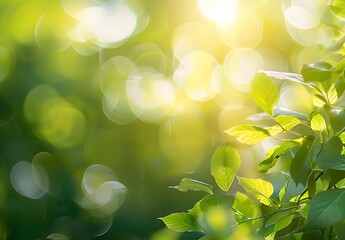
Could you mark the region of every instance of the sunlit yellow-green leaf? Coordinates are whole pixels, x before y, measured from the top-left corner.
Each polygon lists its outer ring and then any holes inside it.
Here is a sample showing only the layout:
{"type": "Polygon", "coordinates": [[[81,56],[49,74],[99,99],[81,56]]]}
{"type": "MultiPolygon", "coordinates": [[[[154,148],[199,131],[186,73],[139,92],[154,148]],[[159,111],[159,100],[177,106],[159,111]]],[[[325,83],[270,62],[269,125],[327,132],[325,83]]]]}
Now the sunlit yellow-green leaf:
{"type": "Polygon", "coordinates": [[[280,126],[285,130],[288,131],[292,129],[294,127],[301,123],[301,121],[297,118],[293,116],[279,116],[275,117],[275,119],[280,126]]]}
{"type": "Polygon", "coordinates": [[[231,128],[225,131],[227,133],[235,137],[239,142],[247,144],[256,144],[261,142],[270,136],[269,132],[266,129],[254,126],[248,125],[239,125],[231,128]]]}
{"type": "Polygon", "coordinates": [[[274,190],[272,185],[270,182],[260,179],[251,179],[243,177],[237,177],[239,185],[241,185],[246,191],[255,195],[260,202],[264,204],[269,206],[271,205],[271,201],[269,200],[274,190]]]}
{"type": "Polygon", "coordinates": [[[270,78],[263,74],[257,74],[253,80],[252,81],[251,85],[253,98],[259,107],[265,112],[272,116],[273,114],[273,109],[279,97],[279,92],[276,86],[270,78]]]}
{"type": "Polygon", "coordinates": [[[170,188],[175,188],[179,190],[180,191],[185,192],[189,190],[196,191],[201,191],[212,194],[213,193],[212,188],[214,187],[206,183],[193,179],[187,178],[183,178],[178,186],[174,186],[170,188]]]}
{"type": "Polygon", "coordinates": [[[331,5],[331,9],[333,13],[340,17],[345,18],[345,2],[342,0],[333,0],[331,5]]]}
{"type": "Polygon", "coordinates": [[[163,221],[168,228],[175,231],[180,232],[200,231],[196,225],[195,218],[191,214],[187,213],[173,213],[169,215],[161,218],[158,218],[163,221]]]}
{"type": "Polygon", "coordinates": [[[336,90],[335,84],[332,84],[332,85],[328,92],[327,91],[327,96],[329,104],[334,104],[338,99],[337,88],[336,90]]]}
{"type": "Polygon", "coordinates": [[[311,128],[315,131],[319,132],[323,131],[326,127],[326,123],[324,119],[321,114],[316,114],[311,120],[311,128]]]}
{"type": "Polygon", "coordinates": [[[260,163],[258,167],[258,171],[264,173],[265,173],[271,168],[275,166],[280,156],[286,153],[292,149],[301,145],[298,141],[285,141],[287,142],[283,142],[281,145],[273,147],[266,155],[266,156],[265,160],[260,163]]]}
{"type": "Polygon", "coordinates": [[[233,181],[235,174],[239,167],[241,161],[239,156],[237,152],[234,147],[225,144],[217,148],[211,160],[211,174],[214,178],[219,187],[224,191],[228,191],[233,181]]]}

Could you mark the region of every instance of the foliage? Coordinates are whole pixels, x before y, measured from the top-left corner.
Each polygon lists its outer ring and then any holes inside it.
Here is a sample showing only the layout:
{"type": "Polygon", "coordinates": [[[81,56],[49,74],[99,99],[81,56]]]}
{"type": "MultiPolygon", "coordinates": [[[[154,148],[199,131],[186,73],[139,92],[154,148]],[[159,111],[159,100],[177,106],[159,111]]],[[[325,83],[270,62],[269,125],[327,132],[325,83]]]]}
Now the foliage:
{"type": "MultiPolygon", "coordinates": [[[[265,174],[276,165],[278,161],[287,161],[290,167],[285,184],[281,189],[275,189],[269,181],[259,178],[254,179],[239,176],[238,171],[241,160],[235,148],[227,144],[221,146],[217,148],[211,160],[211,173],[224,195],[210,193],[196,203],[194,207],[185,213],[174,213],[160,219],[170,228],[177,231],[200,231],[206,235],[200,239],[232,239],[239,233],[251,239],[343,239],[345,226],[345,147],[345,111],[343,97],[345,89],[345,59],[332,66],[329,62],[318,61],[313,64],[305,64],[300,74],[263,71],[254,78],[251,85],[252,97],[265,115],[256,116],[255,121],[251,124],[237,125],[225,131],[242,143],[250,145],[260,143],[268,138],[272,138],[281,142],[266,153],[266,158],[258,165],[258,172],[265,174]],[[282,81],[295,82],[308,88],[313,96],[314,109],[306,116],[300,115],[284,114],[275,110],[275,105],[279,99],[279,89],[282,81]],[[233,194],[228,191],[233,184],[234,177],[241,189],[233,194]],[[295,191],[299,187],[305,189],[291,197],[291,184],[295,191]]],[[[334,1],[332,11],[342,17],[344,14],[342,1],[334,1]]],[[[193,181],[193,186],[190,190],[200,190],[209,185],[205,183],[193,181]]],[[[182,190],[187,190],[183,181],[177,189],[182,190]]]]}

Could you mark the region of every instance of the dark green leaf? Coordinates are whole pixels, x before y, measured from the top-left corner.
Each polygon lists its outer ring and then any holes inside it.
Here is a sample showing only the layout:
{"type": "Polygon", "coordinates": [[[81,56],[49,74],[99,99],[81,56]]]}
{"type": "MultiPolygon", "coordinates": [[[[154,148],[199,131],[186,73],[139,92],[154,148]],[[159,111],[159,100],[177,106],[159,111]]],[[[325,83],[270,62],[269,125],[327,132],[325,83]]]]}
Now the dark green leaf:
{"type": "Polygon", "coordinates": [[[292,239],[290,238],[293,233],[295,233],[295,231],[304,225],[304,218],[302,217],[296,217],[298,218],[294,218],[288,226],[277,232],[276,231],[275,238],[276,239],[292,239]]]}
{"type": "Polygon", "coordinates": [[[310,229],[322,229],[337,223],[345,219],[345,189],[333,189],[319,193],[312,198],[308,215],[308,219],[307,228],[310,229]]]}
{"type": "Polygon", "coordinates": [[[309,239],[318,240],[322,240],[324,239],[320,230],[316,230],[312,231],[307,231],[303,233],[301,240],[311,240],[309,239]]]}
{"type": "Polygon", "coordinates": [[[196,180],[188,178],[183,178],[178,186],[174,186],[171,188],[175,188],[182,192],[185,192],[189,190],[196,191],[204,191],[204,192],[212,194],[213,193],[212,188],[213,190],[213,186],[203,182],[196,180]]]}
{"type": "Polygon", "coordinates": [[[162,220],[169,229],[179,232],[183,232],[200,231],[196,224],[195,218],[190,214],[188,213],[173,213],[169,215],[158,219],[162,220]]]}
{"type": "Polygon", "coordinates": [[[315,160],[321,149],[321,144],[317,138],[313,142],[307,139],[303,142],[303,143],[301,147],[297,152],[291,163],[290,172],[292,178],[296,185],[300,183],[305,186],[307,182],[308,176],[310,175],[312,167],[312,161],[315,160]]]}
{"type": "Polygon", "coordinates": [[[265,112],[272,116],[273,114],[273,109],[279,97],[279,92],[277,88],[273,82],[270,78],[263,74],[257,74],[254,79],[253,79],[251,84],[252,94],[253,98],[259,107],[265,112]]]}
{"type": "Polygon", "coordinates": [[[309,176],[308,181],[308,195],[309,197],[313,197],[315,195],[316,189],[316,184],[315,175],[313,171],[309,176]]]}
{"type": "Polygon", "coordinates": [[[239,156],[237,152],[234,147],[225,144],[217,148],[211,160],[211,173],[219,187],[224,191],[228,191],[228,190],[232,184],[235,174],[239,167],[241,161],[239,156]]]}
{"type": "Polygon", "coordinates": [[[259,172],[266,173],[270,168],[274,167],[276,163],[280,156],[284,154],[292,149],[301,145],[299,142],[293,141],[288,141],[283,143],[275,149],[271,155],[259,164],[258,169],[259,172]]]}
{"type": "Polygon", "coordinates": [[[339,223],[338,223],[334,225],[333,224],[333,229],[334,233],[338,236],[338,239],[345,239],[345,222],[343,221],[339,223]]]}
{"type": "Polygon", "coordinates": [[[343,144],[339,137],[336,136],[329,139],[323,149],[319,155],[316,160],[316,162],[320,168],[326,171],[326,170],[330,169],[341,170],[345,170],[345,157],[344,155],[340,155],[343,147],[343,144]]]}

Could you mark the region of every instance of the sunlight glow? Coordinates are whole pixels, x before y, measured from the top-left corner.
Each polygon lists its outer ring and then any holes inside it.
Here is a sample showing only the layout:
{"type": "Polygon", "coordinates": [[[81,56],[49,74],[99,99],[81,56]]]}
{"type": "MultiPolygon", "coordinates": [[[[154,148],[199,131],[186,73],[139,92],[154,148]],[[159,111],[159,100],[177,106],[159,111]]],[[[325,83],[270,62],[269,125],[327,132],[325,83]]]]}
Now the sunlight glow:
{"type": "Polygon", "coordinates": [[[231,22],[235,14],[238,7],[238,0],[197,0],[197,5],[200,12],[205,18],[209,20],[214,21],[220,24],[227,24],[231,22]]]}
{"type": "Polygon", "coordinates": [[[137,17],[133,11],[124,4],[120,3],[115,4],[110,6],[92,7],[87,8],[81,11],[78,18],[79,18],[80,22],[77,29],[77,32],[81,41],[86,41],[90,40],[96,43],[101,45],[105,45],[119,42],[124,40],[131,36],[131,34],[135,31],[137,22],[137,17]]]}
{"type": "Polygon", "coordinates": [[[181,89],[187,96],[196,101],[205,102],[210,100],[216,96],[220,90],[223,80],[223,73],[216,60],[212,55],[206,52],[202,51],[194,51],[189,54],[184,58],[182,59],[181,63],[177,69],[174,74],[174,81],[177,88],[181,89]]]}
{"type": "Polygon", "coordinates": [[[259,52],[253,49],[249,49],[245,48],[246,49],[237,49],[232,51],[227,54],[224,63],[224,70],[227,82],[232,85],[237,89],[244,91],[250,91],[250,83],[253,78],[258,71],[258,70],[263,69],[264,63],[262,57],[259,52]]]}
{"type": "Polygon", "coordinates": [[[148,68],[144,68],[139,70],[138,74],[134,74],[127,80],[127,92],[131,109],[136,116],[143,121],[148,122],[158,122],[165,118],[173,112],[175,104],[175,99],[176,91],[174,86],[170,80],[163,75],[148,68]]]}
{"type": "Polygon", "coordinates": [[[10,177],[11,183],[14,189],[20,194],[24,196],[29,198],[36,199],[40,198],[45,195],[49,188],[49,178],[45,170],[38,165],[32,165],[30,162],[20,161],[13,166],[10,177]]]}

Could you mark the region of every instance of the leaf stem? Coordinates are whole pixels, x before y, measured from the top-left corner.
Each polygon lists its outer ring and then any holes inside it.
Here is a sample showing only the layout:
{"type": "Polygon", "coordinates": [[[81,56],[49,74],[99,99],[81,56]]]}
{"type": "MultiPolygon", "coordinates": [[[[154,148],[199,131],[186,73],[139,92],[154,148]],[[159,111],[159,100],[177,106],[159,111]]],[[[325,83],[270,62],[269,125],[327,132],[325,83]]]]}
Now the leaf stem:
{"type": "Polygon", "coordinates": [[[276,214],[287,211],[292,209],[296,209],[300,206],[296,205],[298,206],[293,206],[278,210],[275,211],[271,213],[256,217],[250,218],[246,216],[245,216],[241,213],[234,209],[233,210],[238,214],[246,218],[247,219],[243,221],[235,224],[230,227],[232,228],[247,222],[256,220],[261,219],[267,217],[269,217],[276,214]]]}
{"type": "MultiPolygon", "coordinates": [[[[299,205],[302,200],[303,200],[305,199],[301,199],[304,194],[308,191],[308,188],[306,188],[300,195],[298,198],[297,205],[299,205]]],[[[323,174],[323,171],[321,171],[315,179],[315,183],[323,174]]]]}

